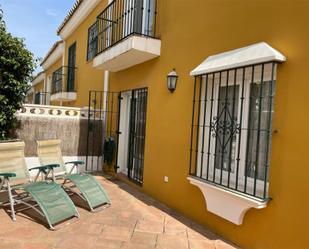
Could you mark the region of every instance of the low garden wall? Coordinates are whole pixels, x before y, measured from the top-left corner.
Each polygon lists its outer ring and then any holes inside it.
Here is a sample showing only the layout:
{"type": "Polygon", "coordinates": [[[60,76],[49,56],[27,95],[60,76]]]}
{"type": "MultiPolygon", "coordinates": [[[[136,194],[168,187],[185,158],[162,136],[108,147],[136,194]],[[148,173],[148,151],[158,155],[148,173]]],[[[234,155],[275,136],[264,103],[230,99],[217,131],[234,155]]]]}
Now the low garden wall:
{"type": "MultiPolygon", "coordinates": [[[[39,163],[36,157],[36,140],[53,139],[60,139],[62,142],[61,146],[63,156],[68,160],[85,160],[87,153],[88,120],[88,110],[77,108],[53,106],[33,105],[27,104],[17,113],[17,118],[19,123],[19,127],[16,133],[19,139],[23,140],[26,144],[25,153],[27,160],[27,162],[33,166],[39,163]]],[[[88,151],[90,151],[91,158],[87,159],[96,165],[98,170],[101,166],[101,152],[103,137],[95,136],[91,136],[88,151]],[[92,150],[92,145],[95,148],[92,150]]],[[[103,120],[96,120],[96,126],[103,125],[103,120]]]]}

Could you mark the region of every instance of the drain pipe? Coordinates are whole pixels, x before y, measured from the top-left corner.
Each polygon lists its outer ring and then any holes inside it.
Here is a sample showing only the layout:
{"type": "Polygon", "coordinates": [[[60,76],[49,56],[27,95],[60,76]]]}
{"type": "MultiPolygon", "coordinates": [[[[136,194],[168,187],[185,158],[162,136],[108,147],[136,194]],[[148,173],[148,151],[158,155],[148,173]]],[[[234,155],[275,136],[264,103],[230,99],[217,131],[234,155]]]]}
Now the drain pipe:
{"type": "MultiPolygon", "coordinates": [[[[62,81],[62,92],[66,91],[65,90],[64,85],[64,78],[63,80],[65,73],[65,63],[66,47],[66,41],[63,41],[63,46],[64,50],[63,48],[62,63],[62,74],[63,74],[62,78],[63,76],[62,81]]],[[[60,106],[63,106],[63,101],[61,98],[60,102],[60,106]]]]}
{"type": "Polygon", "coordinates": [[[106,123],[107,121],[106,116],[108,109],[108,98],[109,82],[109,71],[104,71],[104,81],[103,92],[104,90],[103,95],[103,112],[104,124],[106,128],[107,123],[106,123]]]}
{"type": "MultiPolygon", "coordinates": [[[[102,164],[104,165],[103,161],[104,159],[104,151],[105,139],[107,131],[107,119],[108,103],[108,99],[109,81],[109,71],[104,71],[103,94],[103,128],[102,137],[101,139],[103,140],[102,155],[102,164]]],[[[103,165],[103,169],[104,171],[104,167],[103,165]]]]}

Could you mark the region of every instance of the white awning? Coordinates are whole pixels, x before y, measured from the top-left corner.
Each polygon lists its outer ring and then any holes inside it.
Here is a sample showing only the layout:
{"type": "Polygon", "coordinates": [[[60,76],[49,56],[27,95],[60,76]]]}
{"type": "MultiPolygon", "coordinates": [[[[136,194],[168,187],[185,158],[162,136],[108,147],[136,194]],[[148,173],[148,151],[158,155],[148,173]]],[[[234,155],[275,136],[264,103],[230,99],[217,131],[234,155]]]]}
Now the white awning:
{"type": "Polygon", "coordinates": [[[218,54],[210,56],[192,71],[191,71],[190,75],[193,76],[220,71],[228,69],[250,65],[266,62],[274,61],[281,62],[286,61],[286,57],[278,51],[266,43],[262,42],[241,48],[218,54]]]}

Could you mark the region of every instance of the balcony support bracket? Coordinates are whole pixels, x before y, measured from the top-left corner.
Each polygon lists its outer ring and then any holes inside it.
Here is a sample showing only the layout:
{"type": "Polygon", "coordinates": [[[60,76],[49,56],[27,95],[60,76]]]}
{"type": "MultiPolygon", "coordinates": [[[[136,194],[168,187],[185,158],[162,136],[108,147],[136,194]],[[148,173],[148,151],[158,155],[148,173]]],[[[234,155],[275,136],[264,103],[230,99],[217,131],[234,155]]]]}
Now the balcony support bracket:
{"type": "Polygon", "coordinates": [[[206,182],[195,177],[189,176],[187,178],[191,184],[197,186],[201,191],[205,199],[205,203],[208,211],[217,215],[237,225],[241,225],[243,223],[243,219],[247,211],[252,208],[259,209],[265,208],[267,206],[268,200],[259,200],[251,198],[212,184],[206,182]]]}

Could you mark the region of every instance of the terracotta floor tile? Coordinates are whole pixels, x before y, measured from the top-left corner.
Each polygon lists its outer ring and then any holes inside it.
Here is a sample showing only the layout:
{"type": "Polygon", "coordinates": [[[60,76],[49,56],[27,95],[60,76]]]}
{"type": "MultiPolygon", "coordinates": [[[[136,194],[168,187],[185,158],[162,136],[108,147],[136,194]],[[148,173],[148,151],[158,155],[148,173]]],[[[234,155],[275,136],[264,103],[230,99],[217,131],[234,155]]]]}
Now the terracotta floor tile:
{"type": "MultiPolygon", "coordinates": [[[[0,236],[0,238],[6,238],[12,239],[25,240],[37,237],[39,236],[41,231],[40,230],[36,228],[32,228],[31,226],[28,227],[24,226],[18,227],[18,225],[16,222],[14,225],[14,228],[9,230],[1,230],[1,232],[4,231],[0,236]]],[[[44,229],[43,227],[42,229],[44,229]]]]}
{"type": "Polygon", "coordinates": [[[118,216],[117,221],[117,225],[124,227],[125,227],[133,229],[136,225],[138,223],[138,219],[136,218],[119,218],[118,216]]]}
{"type": "Polygon", "coordinates": [[[183,236],[187,236],[186,228],[182,228],[169,226],[166,226],[164,230],[164,234],[175,235],[183,236]]]}
{"type": "Polygon", "coordinates": [[[48,243],[47,243],[44,241],[40,241],[38,242],[29,242],[23,243],[25,244],[21,246],[21,249],[53,249],[55,245],[48,243]]]}
{"type": "Polygon", "coordinates": [[[216,240],[215,243],[215,248],[218,249],[233,249],[237,248],[235,245],[229,244],[227,242],[220,240],[216,240]]]}
{"type": "Polygon", "coordinates": [[[107,225],[109,226],[105,226],[103,231],[102,238],[109,239],[109,240],[128,241],[131,239],[133,231],[132,229],[126,227],[116,226],[111,226],[107,225]]]}
{"type": "Polygon", "coordinates": [[[100,248],[105,249],[120,249],[123,243],[122,241],[114,240],[110,240],[103,238],[100,236],[95,243],[95,248],[102,249],[100,248]]]}
{"type": "Polygon", "coordinates": [[[134,217],[139,218],[142,216],[138,214],[137,215],[134,211],[128,210],[124,210],[120,212],[119,215],[121,218],[129,218],[134,217]]]}
{"type": "Polygon", "coordinates": [[[131,243],[132,242],[136,244],[144,244],[150,246],[155,247],[157,240],[157,234],[153,233],[144,232],[134,231],[133,235],[131,239],[131,243]]]}
{"type": "Polygon", "coordinates": [[[195,228],[189,227],[187,228],[188,238],[190,239],[203,240],[205,239],[214,240],[218,239],[218,236],[211,232],[205,229],[195,228]]]}
{"type": "Polygon", "coordinates": [[[215,241],[205,240],[189,240],[190,249],[216,249],[215,245],[215,241]]]}
{"type": "Polygon", "coordinates": [[[4,240],[0,240],[1,249],[21,249],[22,244],[21,242],[13,241],[4,240]]]}
{"type": "Polygon", "coordinates": [[[164,249],[189,249],[190,242],[190,249],[213,249],[215,244],[218,249],[224,249],[237,248],[230,244],[226,243],[213,233],[201,226],[184,217],[172,209],[134,188],[120,181],[110,181],[101,176],[96,177],[103,186],[109,195],[112,201],[112,205],[108,208],[96,213],[92,213],[82,207],[78,206],[81,217],[75,221],[57,231],[52,231],[47,228],[45,220],[39,219],[34,216],[35,220],[29,219],[30,214],[19,213],[16,222],[12,222],[9,216],[5,211],[0,209],[0,249],[94,249],[151,249],[155,248],[164,249]]]}
{"type": "Polygon", "coordinates": [[[155,247],[150,245],[144,244],[135,243],[131,242],[125,242],[121,247],[121,249],[154,249],[155,247]]]}
{"type": "Polygon", "coordinates": [[[98,235],[102,234],[104,226],[103,224],[91,223],[93,224],[83,223],[79,228],[77,231],[78,234],[83,234],[98,235]]]}
{"type": "Polygon", "coordinates": [[[158,214],[149,212],[144,212],[142,218],[142,219],[150,221],[160,222],[163,223],[165,218],[165,216],[164,216],[159,213],[158,214]]]}
{"type": "Polygon", "coordinates": [[[170,216],[167,216],[165,219],[164,233],[167,234],[174,235],[178,235],[187,236],[187,230],[186,232],[187,227],[181,222],[170,216]]]}
{"type": "Polygon", "coordinates": [[[146,220],[139,220],[136,226],[135,230],[138,231],[143,232],[156,233],[160,234],[163,233],[164,227],[164,226],[163,222],[158,222],[146,220]]]}
{"type": "Polygon", "coordinates": [[[186,236],[170,235],[162,234],[164,235],[159,235],[156,248],[163,249],[188,249],[188,240],[186,236]]]}
{"type": "Polygon", "coordinates": [[[65,238],[56,245],[55,244],[55,248],[60,249],[77,249],[81,248],[85,249],[92,248],[95,246],[96,238],[96,236],[92,236],[83,234],[68,234],[62,238],[65,238]]]}

